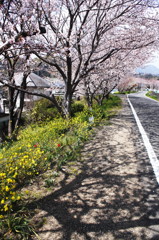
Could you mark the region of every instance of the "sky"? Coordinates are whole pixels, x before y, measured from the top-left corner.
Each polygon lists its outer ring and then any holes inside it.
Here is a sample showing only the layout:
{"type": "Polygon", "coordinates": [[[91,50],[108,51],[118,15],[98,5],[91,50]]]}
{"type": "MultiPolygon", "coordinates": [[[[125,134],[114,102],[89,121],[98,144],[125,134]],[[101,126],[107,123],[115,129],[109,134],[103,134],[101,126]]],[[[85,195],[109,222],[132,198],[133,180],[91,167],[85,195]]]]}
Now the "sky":
{"type": "Polygon", "coordinates": [[[159,52],[156,51],[152,56],[153,57],[149,60],[147,62],[145,65],[153,65],[159,68],[159,52]]]}

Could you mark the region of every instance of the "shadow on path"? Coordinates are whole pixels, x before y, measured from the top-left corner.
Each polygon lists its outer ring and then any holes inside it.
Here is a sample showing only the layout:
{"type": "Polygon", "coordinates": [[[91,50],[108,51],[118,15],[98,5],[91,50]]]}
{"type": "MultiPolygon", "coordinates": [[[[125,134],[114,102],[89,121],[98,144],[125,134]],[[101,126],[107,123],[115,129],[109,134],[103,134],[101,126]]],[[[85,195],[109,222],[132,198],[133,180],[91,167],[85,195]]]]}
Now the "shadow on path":
{"type": "Polygon", "coordinates": [[[87,143],[83,150],[82,155],[85,160],[82,172],[72,180],[69,180],[67,174],[62,184],[62,188],[45,197],[38,201],[32,202],[31,207],[35,208],[37,207],[42,210],[34,217],[38,220],[43,217],[47,218],[45,223],[38,233],[41,239],[54,240],[76,240],[74,239],[82,240],[87,239],[114,240],[112,239],[121,240],[140,240],[155,240],[159,239],[159,204],[158,199],[159,193],[158,186],[155,180],[149,161],[139,134],[135,127],[133,118],[127,103],[120,115],[113,119],[113,124],[109,126],[100,127],[95,138],[91,142],[87,143]]]}

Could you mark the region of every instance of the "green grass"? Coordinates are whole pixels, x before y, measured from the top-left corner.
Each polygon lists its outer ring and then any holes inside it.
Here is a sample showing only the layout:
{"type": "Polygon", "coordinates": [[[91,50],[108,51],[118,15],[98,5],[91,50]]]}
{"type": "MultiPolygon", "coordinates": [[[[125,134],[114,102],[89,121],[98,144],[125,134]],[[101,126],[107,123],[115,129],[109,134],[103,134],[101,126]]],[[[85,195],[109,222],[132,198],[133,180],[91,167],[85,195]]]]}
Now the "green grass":
{"type": "Polygon", "coordinates": [[[121,92],[117,92],[114,94],[125,94],[136,93],[138,91],[125,91],[121,92]]]}
{"type": "Polygon", "coordinates": [[[148,91],[150,92],[146,93],[146,96],[152,99],[159,101],[159,94],[156,93],[152,91],[148,91]]]}

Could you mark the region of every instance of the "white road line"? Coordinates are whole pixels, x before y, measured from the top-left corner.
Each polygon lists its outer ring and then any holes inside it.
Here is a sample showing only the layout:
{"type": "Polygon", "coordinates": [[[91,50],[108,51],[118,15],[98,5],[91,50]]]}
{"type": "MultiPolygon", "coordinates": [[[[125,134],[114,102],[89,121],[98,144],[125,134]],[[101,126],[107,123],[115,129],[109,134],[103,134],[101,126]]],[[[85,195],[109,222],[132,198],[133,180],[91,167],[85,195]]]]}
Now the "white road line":
{"type": "Polygon", "coordinates": [[[132,111],[138,127],[140,132],[145,146],[151,163],[152,167],[156,177],[156,179],[159,185],[159,160],[158,160],[156,155],[151,144],[147,135],[137,115],[134,108],[131,103],[128,97],[128,96],[127,94],[127,98],[132,111]]]}

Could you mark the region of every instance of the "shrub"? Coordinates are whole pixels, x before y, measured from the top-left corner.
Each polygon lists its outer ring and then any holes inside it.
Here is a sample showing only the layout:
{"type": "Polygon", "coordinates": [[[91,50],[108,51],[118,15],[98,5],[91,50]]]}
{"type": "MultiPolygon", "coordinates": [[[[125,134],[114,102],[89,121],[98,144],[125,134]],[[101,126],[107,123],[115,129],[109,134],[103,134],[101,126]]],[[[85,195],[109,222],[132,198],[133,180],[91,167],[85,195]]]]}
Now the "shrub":
{"type": "Polygon", "coordinates": [[[31,123],[35,123],[40,122],[47,120],[51,120],[55,118],[60,117],[60,115],[57,110],[54,106],[53,103],[46,99],[41,99],[37,101],[36,101],[33,108],[32,109],[30,113],[26,115],[26,118],[27,122],[31,123]]]}
{"type": "Polygon", "coordinates": [[[81,103],[73,103],[71,106],[71,116],[76,116],[74,115],[78,112],[82,112],[84,109],[84,105],[81,103]]]}

